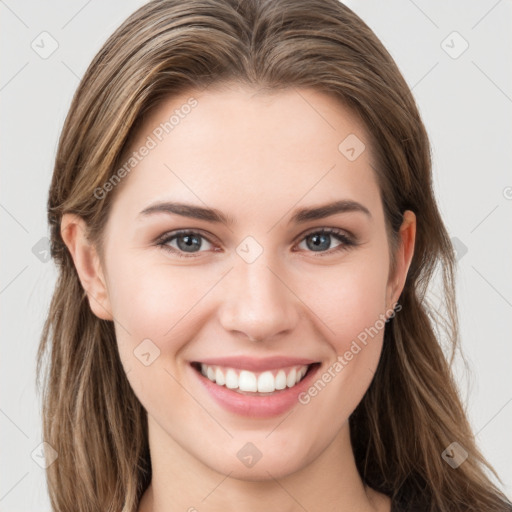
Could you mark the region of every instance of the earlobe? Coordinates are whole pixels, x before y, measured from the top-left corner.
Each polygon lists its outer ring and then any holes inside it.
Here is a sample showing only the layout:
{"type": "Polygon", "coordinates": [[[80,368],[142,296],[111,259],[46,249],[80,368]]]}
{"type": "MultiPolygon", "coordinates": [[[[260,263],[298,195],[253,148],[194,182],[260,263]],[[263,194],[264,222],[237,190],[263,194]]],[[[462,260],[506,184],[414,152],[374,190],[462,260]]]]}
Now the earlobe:
{"type": "Polygon", "coordinates": [[[395,255],[396,263],[394,275],[390,277],[388,284],[387,295],[387,303],[388,307],[392,307],[397,301],[404,287],[410,265],[413,258],[416,234],[416,216],[412,211],[406,210],[403,215],[403,221],[399,231],[399,246],[395,255]]]}
{"type": "Polygon", "coordinates": [[[91,310],[98,318],[106,320],[113,320],[106,283],[98,254],[96,248],[90,241],[87,236],[87,227],[85,221],[77,215],[73,214],[64,214],[61,223],[61,236],[71,255],[82,286],[87,294],[91,310]]]}

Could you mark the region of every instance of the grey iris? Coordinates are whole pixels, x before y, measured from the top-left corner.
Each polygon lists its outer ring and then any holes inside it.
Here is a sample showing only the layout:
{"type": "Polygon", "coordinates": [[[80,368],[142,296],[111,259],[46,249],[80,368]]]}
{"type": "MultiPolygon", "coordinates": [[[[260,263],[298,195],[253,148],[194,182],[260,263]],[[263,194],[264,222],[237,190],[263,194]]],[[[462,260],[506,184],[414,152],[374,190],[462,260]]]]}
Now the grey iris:
{"type": "Polygon", "coordinates": [[[194,235],[181,235],[177,237],[177,244],[180,250],[188,252],[193,252],[200,249],[201,245],[201,237],[194,235]]]}
{"type": "Polygon", "coordinates": [[[330,245],[330,234],[314,234],[306,237],[308,248],[314,251],[320,251],[329,249],[330,245]]]}

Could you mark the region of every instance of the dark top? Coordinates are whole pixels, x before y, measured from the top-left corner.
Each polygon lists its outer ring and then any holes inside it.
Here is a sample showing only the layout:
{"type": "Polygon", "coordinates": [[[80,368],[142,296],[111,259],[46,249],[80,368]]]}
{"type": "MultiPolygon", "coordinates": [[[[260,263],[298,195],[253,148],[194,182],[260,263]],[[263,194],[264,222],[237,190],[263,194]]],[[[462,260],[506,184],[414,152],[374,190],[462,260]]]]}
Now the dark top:
{"type": "Polygon", "coordinates": [[[407,506],[406,506],[397,502],[398,501],[393,501],[391,505],[391,511],[389,512],[428,512],[429,508],[419,507],[417,505],[407,506]]]}
{"type": "Polygon", "coordinates": [[[391,504],[391,512],[430,512],[432,503],[427,493],[421,491],[421,490],[410,488],[404,486],[395,496],[391,504]]]}
{"type": "MultiPolygon", "coordinates": [[[[430,512],[430,504],[429,500],[425,499],[414,500],[407,503],[407,501],[398,499],[399,500],[393,500],[391,506],[391,512],[430,512]]],[[[508,502],[502,504],[504,505],[503,512],[512,512],[512,504],[508,502]]]]}
{"type": "Polygon", "coordinates": [[[389,512],[428,512],[430,507],[415,505],[413,504],[409,505],[405,505],[402,503],[398,502],[395,500],[393,500],[391,506],[391,511],[389,512]]]}

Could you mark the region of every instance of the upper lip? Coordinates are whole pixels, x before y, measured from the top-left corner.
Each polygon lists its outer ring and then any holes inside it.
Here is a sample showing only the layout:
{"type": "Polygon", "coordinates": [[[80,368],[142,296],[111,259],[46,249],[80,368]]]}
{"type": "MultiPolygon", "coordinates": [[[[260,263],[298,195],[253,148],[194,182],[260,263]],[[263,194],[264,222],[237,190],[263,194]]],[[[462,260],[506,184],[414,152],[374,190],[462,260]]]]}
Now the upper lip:
{"type": "Polygon", "coordinates": [[[309,365],[318,362],[310,359],[281,356],[277,356],[266,358],[257,358],[245,356],[231,356],[233,357],[217,358],[210,358],[198,360],[193,362],[205,364],[211,366],[221,366],[230,368],[243,369],[254,371],[261,371],[277,369],[293,366],[309,365]]]}

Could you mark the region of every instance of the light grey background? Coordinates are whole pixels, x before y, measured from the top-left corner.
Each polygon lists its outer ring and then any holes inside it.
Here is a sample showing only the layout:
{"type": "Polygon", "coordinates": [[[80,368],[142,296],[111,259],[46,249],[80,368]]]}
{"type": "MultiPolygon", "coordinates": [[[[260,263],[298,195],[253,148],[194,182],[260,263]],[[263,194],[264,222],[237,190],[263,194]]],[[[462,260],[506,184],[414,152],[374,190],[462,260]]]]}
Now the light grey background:
{"type": "MultiPolygon", "coordinates": [[[[480,447],[501,476],[505,493],[512,499],[512,330],[512,238],[510,230],[512,215],[512,178],[511,169],[512,112],[512,6],[510,0],[453,1],[399,0],[351,0],[346,2],[373,28],[397,62],[414,93],[431,138],[434,162],[435,186],[441,211],[459,252],[458,294],[463,350],[471,366],[471,375],[465,375],[459,363],[455,370],[466,407],[480,447]]],[[[45,262],[46,200],[60,129],[80,77],[106,38],[132,12],[145,2],[141,0],[56,0],[48,2],[0,0],[0,33],[2,54],[0,79],[1,125],[1,154],[0,223],[2,232],[0,279],[1,346],[0,373],[0,511],[49,511],[44,471],[35,461],[41,440],[40,399],[35,390],[35,356],[56,275],[52,262],[45,262]],[[48,56],[53,44],[59,47],[48,56]]]]}

